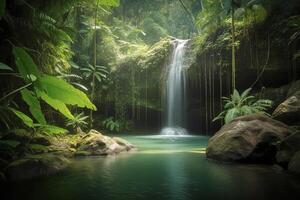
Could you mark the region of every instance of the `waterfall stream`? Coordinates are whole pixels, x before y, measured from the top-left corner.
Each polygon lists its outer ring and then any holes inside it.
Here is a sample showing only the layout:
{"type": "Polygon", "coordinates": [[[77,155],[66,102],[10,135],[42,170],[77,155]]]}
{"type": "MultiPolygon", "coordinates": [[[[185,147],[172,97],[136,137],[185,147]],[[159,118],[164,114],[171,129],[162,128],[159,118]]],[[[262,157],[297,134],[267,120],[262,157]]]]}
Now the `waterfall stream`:
{"type": "Polygon", "coordinates": [[[162,129],[161,134],[166,135],[186,135],[186,130],[184,129],[185,125],[185,121],[186,85],[186,74],[184,68],[184,59],[185,55],[186,47],[188,40],[182,40],[176,39],[174,43],[174,49],[172,55],[171,61],[168,67],[168,72],[166,86],[166,96],[165,100],[166,106],[165,105],[166,123],[166,128],[162,129]]]}

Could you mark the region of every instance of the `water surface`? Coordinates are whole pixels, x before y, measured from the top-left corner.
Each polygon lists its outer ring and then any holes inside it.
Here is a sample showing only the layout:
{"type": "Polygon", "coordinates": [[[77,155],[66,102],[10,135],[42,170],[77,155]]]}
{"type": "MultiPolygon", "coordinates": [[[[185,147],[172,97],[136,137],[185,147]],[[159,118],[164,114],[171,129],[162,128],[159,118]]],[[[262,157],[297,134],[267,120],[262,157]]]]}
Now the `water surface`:
{"type": "Polygon", "coordinates": [[[148,136],[128,136],[124,137],[138,146],[139,150],[134,152],[117,156],[103,157],[94,157],[75,159],[69,168],[53,176],[40,178],[11,185],[7,191],[9,195],[8,199],[55,200],[146,200],[158,200],[223,199],[285,199],[289,197],[291,199],[300,199],[300,189],[299,180],[295,177],[277,171],[270,166],[254,165],[235,165],[223,164],[207,161],[205,157],[204,150],[207,144],[208,138],[200,136],[178,137],[148,136]]]}

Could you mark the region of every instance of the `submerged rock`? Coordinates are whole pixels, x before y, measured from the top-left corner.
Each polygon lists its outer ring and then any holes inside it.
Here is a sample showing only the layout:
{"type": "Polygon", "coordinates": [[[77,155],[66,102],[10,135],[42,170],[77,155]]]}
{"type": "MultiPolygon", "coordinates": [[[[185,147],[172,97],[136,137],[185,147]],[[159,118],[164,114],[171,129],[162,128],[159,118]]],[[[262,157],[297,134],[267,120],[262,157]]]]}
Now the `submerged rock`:
{"type": "Polygon", "coordinates": [[[120,138],[114,139],[110,137],[106,136],[103,135],[95,130],[91,130],[90,132],[81,138],[77,145],[77,151],[74,155],[106,155],[117,154],[124,151],[128,151],[132,149],[134,147],[130,143],[125,140],[120,138]]]}
{"type": "Polygon", "coordinates": [[[40,176],[53,174],[67,167],[69,163],[69,162],[65,157],[51,154],[42,154],[40,155],[30,156],[13,162],[8,166],[5,172],[6,176],[9,181],[15,181],[20,180],[29,179],[40,176]]]}
{"type": "Polygon", "coordinates": [[[286,137],[292,134],[292,130],[286,125],[278,121],[272,119],[266,116],[257,114],[250,115],[244,116],[238,118],[223,126],[209,141],[208,146],[206,150],[206,154],[208,158],[221,161],[237,161],[260,162],[269,162],[275,159],[276,150],[276,146],[277,142],[282,141],[286,137]]]}

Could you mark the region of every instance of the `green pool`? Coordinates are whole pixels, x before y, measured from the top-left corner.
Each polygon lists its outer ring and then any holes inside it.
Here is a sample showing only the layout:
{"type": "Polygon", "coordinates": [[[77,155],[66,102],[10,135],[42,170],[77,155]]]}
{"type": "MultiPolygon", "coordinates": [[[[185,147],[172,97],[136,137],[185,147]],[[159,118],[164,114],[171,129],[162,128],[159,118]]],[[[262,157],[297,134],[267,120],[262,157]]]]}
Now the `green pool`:
{"type": "Polygon", "coordinates": [[[296,199],[300,199],[300,180],[293,176],[288,175],[275,169],[271,166],[251,165],[234,165],[217,163],[206,160],[204,152],[208,141],[207,137],[199,136],[177,137],[173,138],[156,136],[122,136],[137,146],[139,150],[134,152],[117,156],[80,158],[73,161],[69,168],[55,175],[17,183],[11,185],[6,189],[7,199],[56,200],[149,200],[164,200],[219,199],[287,199],[287,197],[292,197],[296,199]]]}

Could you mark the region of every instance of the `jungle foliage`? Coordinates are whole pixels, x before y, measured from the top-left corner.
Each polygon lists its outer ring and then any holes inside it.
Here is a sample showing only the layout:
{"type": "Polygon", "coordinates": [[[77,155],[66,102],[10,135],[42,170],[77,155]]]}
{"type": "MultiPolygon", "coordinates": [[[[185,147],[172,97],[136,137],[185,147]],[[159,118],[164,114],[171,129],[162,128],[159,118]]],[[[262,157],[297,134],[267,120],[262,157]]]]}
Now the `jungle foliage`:
{"type": "Polygon", "coordinates": [[[229,97],[223,97],[224,103],[224,111],[223,111],[216,117],[212,120],[214,121],[222,119],[224,120],[225,124],[229,123],[229,122],[238,117],[250,114],[258,113],[270,116],[267,112],[269,108],[273,107],[272,106],[272,102],[271,100],[261,99],[257,100],[255,96],[250,95],[251,87],[240,94],[237,90],[234,90],[233,94],[228,98],[229,97]]]}
{"type": "MultiPolygon", "coordinates": [[[[249,59],[250,66],[257,70],[257,79],[252,85],[259,85],[263,73],[270,67],[269,61],[272,54],[272,48],[286,43],[292,49],[289,53],[293,56],[291,71],[296,71],[295,66],[299,59],[299,6],[297,0],[291,0],[288,4],[283,0],[145,0],[56,0],[50,1],[28,0],[0,0],[0,78],[1,105],[0,110],[1,128],[10,129],[25,126],[35,129],[40,129],[55,125],[74,129],[78,127],[84,128],[98,126],[117,131],[125,130],[139,123],[147,127],[149,113],[156,113],[159,117],[162,110],[161,98],[164,81],[165,66],[169,62],[173,39],[171,36],[184,39],[191,38],[191,49],[188,53],[188,58],[195,54],[194,63],[202,68],[195,73],[196,66],[190,71],[191,79],[195,76],[205,79],[201,86],[205,97],[206,115],[210,112],[208,122],[222,107],[214,109],[215,103],[206,103],[216,97],[212,82],[216,82],[216,73],[219,79],[219,97],[229,95],[239,86],[236,80],[241,68],[240,60],[249,59]],[[238,51],[248,43],[250,55],[242,59],[238,51]],[[262,45],[258,38],[264,38],[266,44],[262,45]],[[23,123],[12,123],[18,117],[23,123]],[[261,31],[262,27],[266,27],[267,31],[261,31]]],[[[236,104],[235,98],[227,100],[236,104]]]]}

